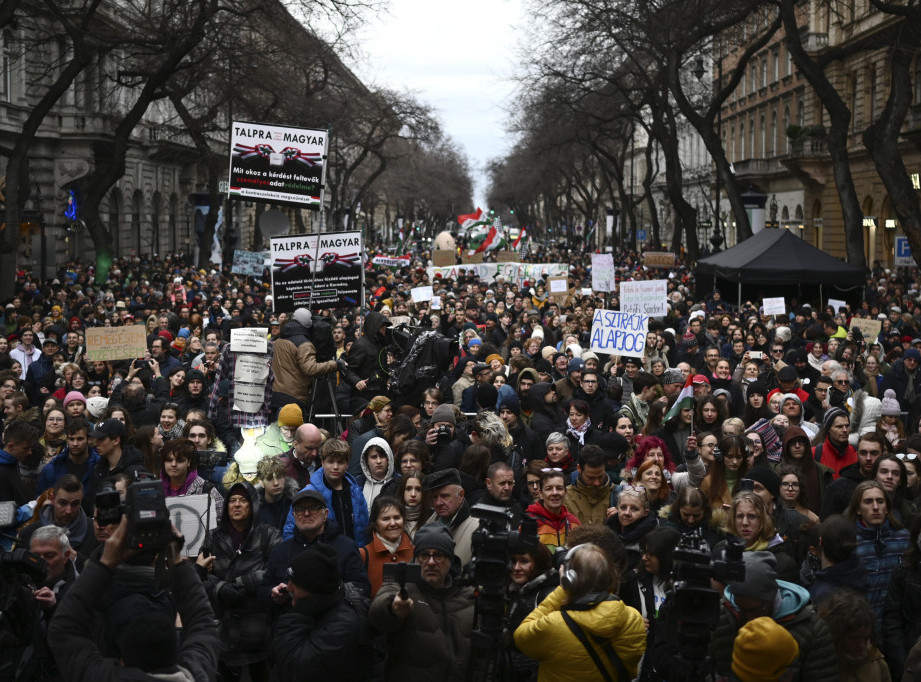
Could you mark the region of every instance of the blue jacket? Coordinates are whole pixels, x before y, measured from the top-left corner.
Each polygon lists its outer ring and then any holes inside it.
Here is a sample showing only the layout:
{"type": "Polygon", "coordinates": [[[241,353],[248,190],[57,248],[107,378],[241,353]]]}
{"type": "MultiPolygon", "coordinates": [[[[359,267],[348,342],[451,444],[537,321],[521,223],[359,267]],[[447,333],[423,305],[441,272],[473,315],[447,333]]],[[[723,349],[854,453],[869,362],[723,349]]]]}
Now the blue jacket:
{"type": "MultiPolygon", "coordinates": [[[[52,487],[58,479],[67,473],[67,463],[69,459],[69,448],[65,447],[63,451],[42,468],[36,486],[37,495],[52,487]]],[[[93,474],[100,456],[94,448],[89,448],[88,461],[88,466],[82,481],[85,497],[89,497],[93,491],[93,474]]]]}
{"type": "MultiPolygon", "coordinates": [[[[345,479],[350,485],[350,495],[352,504],[354,529],[355,536],[354,540],[357,546],[362,547],[366,544],[365,537],[369,521],[369,511],[363,495],[362,488],[351,474],[345,473],[345,479]]],[[[303,490],[312,490],[320,492],[326,501],[329,512],[329,519],[337,521],[333,508],[332,491],[325,485],[323,468],[321,467],[311,475],[310,482],[303,490]]],[[[293,507],[289,512],[283,530],[283,540],[289,540],[293,537],[295,529],[293,507]]]]}

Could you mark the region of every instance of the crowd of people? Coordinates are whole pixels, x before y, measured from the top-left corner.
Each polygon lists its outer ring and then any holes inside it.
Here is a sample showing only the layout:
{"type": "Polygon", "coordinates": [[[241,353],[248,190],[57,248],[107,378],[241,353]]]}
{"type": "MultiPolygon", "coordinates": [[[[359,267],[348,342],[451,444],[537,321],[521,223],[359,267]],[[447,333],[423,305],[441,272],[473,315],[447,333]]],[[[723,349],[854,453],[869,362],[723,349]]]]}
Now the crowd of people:
{"type": "Polygon", "coordinates": [[[720,617],[705,646],[714,680],[921,680],[921,296],[916,272],[873,269],[858,300],[843,310],[791,300],[788,315],[765,315],[758,301],[729,304],[717,290],[698,296],[687,268],[648,269],[636,253],[614,254],[619,279],[668,279],[669,316],[651,319],[642,356],[608,356],[591,351],[593,311],[618,308],[617,293],[586,292],[592,276],[583,251],[541,248],[530,260],[569,264],[568,291],[551,295],[545,279],[484,281],[462,270],[456,278],[429,280],[423,253],[403,268],[366,267],[366,309],[274,311],[269,280],[192,267],[183,256],[116,261],[105,283],[97,286],[93,267],[71,262],[49,283],[18,272],[15,295],[0,316],[0,398],[3,402],[0,501],[15,503],[15,519],[0,536],[10,559],[0,567],[7,583],[36,572],[28,557],[42,558],[41,576],[21,583],[22,613],[0,613],[0,667],[15,680],[163,679],[178,680],[390,680],[467,679],[471,657],[494,655],[500,680],[670,680],[683,666],[674,595],[675,550],[689,548],[720,561],[741,545],[746,574],[717,585],[720,617]],[[168,499],[197,495],[217,520],[196,553],[183,552],[178,539],[156,555],[126,549],[127,518],[111,511],[134,483],[152,479],[168,499]],[[509,546],[504,636],[485,647],[478,638],[476,583],[470,578],[480,503],[506,510],[510,530],[536,526],[537,542],[509,546]],[[408,398],[387,380],[403,358],[393,337],[395,321],[456,341],[438,374],[408,398]],[[243,417],[234,400],[233,329],[265,327],[270,360],[264,406],[243,417]],[[149,352],[114,362],[87,359],[88,328],[143,325],[149,352]],[[879,336],[866,339],[853,319],[879,322],[879,336]],[[431,284],[434,300],[416,303],[410,291],[431,284]]]}

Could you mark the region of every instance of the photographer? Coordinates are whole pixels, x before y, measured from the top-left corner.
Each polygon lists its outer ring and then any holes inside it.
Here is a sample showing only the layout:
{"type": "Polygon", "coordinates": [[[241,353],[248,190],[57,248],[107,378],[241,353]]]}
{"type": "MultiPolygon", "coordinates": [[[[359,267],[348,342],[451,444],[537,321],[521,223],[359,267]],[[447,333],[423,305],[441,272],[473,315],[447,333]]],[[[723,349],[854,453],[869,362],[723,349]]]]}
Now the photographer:
{"type": "Polygon", "coordinates": [[[462,442],[455,438],[457,421],[454,410],[451,405],[444,404],[439,406],[433,411],[429,429],[426,433],[424,440],[431,450],[433,465],[433,471],[459,467],[464,449],[462,442]]]}
{"type": "Polygon", "coordinates": [[[166,550],[169,564],[172,568],[172,590],[183,626],[181,642],[177,647],[174,619],[159,613],[147,613],[133,620],[121,633],[121,660],[103,657],[86,624],[98,612],[114,576],[115,569],[134,554],[125,544],[129,518],[124,517],[106,542],[99,562],[90,562],[59,607],[49,629],[49,638],[55,658],[65,680],[103,682],[122,680],[214,680],[219,644],[214,616],[201,583],[192,565],[182,560],[177,542],[170,543],[166,550]]]}
{"type": "Polygon", "coordinates": [[[522,652],[540,663],[539,679],[577,679],[592,680],[601,678],[626,682],[636,677],[639,661],[645,649],[646,632],[642,617],[635,609],[628,607],[611,593],[619,586],[621,577],[612,562],[600,547],[590,543],[577,546],[568,551],[564,565],[560,568],[561,584],[524,621],[514,633],[515,643],[522,652]]]}
{"type": "Polygon", "coordinates": [[[400,594],[400,586],[395,583],[384,583],[371,605],[370,620],[373,627],[386,635],[388,655],[384,679],[390,682],[427,682],[431,680],[458,682],[465,680],[474,618],[473,588],[456,586],[462,565],[455,555],[454,541],[446,528],[440,525],[429,525],[416,532],[414,554],[415,560],[421,567],[422,583],[407,583],[405,597],[400,594]]]}

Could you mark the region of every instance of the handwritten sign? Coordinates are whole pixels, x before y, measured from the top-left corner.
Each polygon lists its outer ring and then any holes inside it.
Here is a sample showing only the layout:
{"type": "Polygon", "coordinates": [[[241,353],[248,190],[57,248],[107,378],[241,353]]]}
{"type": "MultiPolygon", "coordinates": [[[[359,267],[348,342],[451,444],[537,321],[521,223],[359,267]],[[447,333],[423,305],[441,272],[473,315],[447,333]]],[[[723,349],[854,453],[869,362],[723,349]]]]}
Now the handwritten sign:
{"type": "Polygon", "coordinates": [[[782,297],[767,297],[763,299],[763,315],[786,315],[786,308],[785,299],[782,297]]]}
{"type": "Polygon", "coordinates": [[[669,252],[646,252],[643,254],[644,264],[648,267],[653,267],[670,268],[674,267],[676,259],[676,254],[669,252]]]}
{"type": "Polygon", "coordinates": [[[638,313],[654,317],[663,317],[668,314],[667,289],[667,280],[650,280],[642,281],[620,282],[620,312],[638,313]]]}
{"type": "Polygon", "coordinates": [[[593,292],[592,288],[581,287],[580,292],[583,297],[584,296],[592,296],[593,292]]]}
{"type": "Polygon", "coordinates": [[[241,382],[235,382],[233,389],[234,393],[233,398],[233,410],[252,414],[257,413],[262,407],[265,401],[265,385],[259,385],[245,384],[241,382]]]}
{"type": "Polygon", "coordinates": [[[649,315],[599,309],[594,312],[591,332],[590,347],[591,351],[598,353],[640,356],[644,353],[649,319],[649,315]]]}
{"type": "Polygon", "coordinates": [[[232,352],[255,353],[267,353],[267,328],[241,328],[241,329],[231,329],[231,344],[230,349],[232,352]]]}
{"type": "Polygon", "coordinates": [[[851,320],[850,329],[859,329],[864,339],[870,342],[875,342],[881,330],[881,321],[854,317],[851,320]]]}
{"type": "Polygon", "coordinates": [[[429,301],[431,301],[433,297],[433,286],[423,286],[414,288],[411,290],[411,294],[413,302],[418,303],[429,301]]]}
{"type": "Polygon", "coordinates": [[[614,290],[615,286],[615,271],[612,254],[592,254],[592,288],[596,291],[610,292],[614,290]]]}
{"type": "Polygon", "coordinates": [[[237,382],[265,385],[268,379],[269,367],[271,360],[267,354],[239,354],[234,365],[234,381],[237,382]]]}
{"type": "Polygon", "coordinates": [[[143,325],[134,325],[118,327],[95,327],[86,329],[87,360],[92,362],[139,358],[145,356],[147,349],[146,330],[143,325]]]}

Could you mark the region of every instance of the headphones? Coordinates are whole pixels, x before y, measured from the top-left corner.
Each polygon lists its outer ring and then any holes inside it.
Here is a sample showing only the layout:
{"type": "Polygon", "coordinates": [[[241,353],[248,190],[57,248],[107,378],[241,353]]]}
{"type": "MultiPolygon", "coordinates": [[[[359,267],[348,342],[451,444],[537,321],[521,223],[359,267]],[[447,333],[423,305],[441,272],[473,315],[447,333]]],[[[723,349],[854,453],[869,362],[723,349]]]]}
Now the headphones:
{"type": "Polygon", "coordinates": [[[578,545],[568,551],[564,559],[563,564],[565,570],[560,580],[560,584],[564,589],[569,591],[573,590],[578,579],[578,575],[574,569],[570,568],[570,562],[582,545],[578,545]]]}

